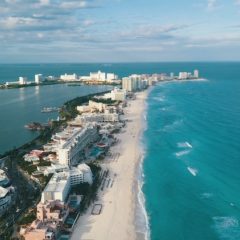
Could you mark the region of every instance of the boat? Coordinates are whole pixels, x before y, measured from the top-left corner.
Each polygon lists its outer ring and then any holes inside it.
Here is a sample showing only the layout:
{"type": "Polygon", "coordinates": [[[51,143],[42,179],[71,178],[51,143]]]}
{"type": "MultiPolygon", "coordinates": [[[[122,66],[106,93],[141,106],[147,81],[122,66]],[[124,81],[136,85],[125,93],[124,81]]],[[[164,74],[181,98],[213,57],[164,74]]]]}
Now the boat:
{"type": "Polygon", "coordinates": [[[33,123],[26,124],[24,127],[30,130],[35,131],[39,131],[44,129],[46,127],[44,126],[40,123],[36,122],[31,122],[33,123]]]}
{"type": "Polygon", "coordinates": [[[43,113],[57,112],[60,111],[60,108],[54,107],[45,107],[40,111],[43,113]]]}

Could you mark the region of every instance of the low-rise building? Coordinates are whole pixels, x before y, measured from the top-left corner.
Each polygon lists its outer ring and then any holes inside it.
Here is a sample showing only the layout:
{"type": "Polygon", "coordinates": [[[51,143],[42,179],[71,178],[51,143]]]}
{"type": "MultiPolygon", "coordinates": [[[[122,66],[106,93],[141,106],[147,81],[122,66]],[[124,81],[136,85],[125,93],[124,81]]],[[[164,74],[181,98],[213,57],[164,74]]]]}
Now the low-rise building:
{"type": "Polygon", "coordinates": [[[51,240],[55,239],[55,237],[56,225],[52,224],[51,227],[50,227],[42,222],[43,221],[36,220],[32,222],[32,223],[29,227],[25,228],[22,228],[20,231],[20,235],[22,235],[23,236],[25,240],[51,240]]]}
{"type": "Polygon", "coordinates": [[[107,109],[105,113],[85,113],[81,115],[80,115],[74,120],[76,121],[83,125],[88,123],[89,122],[118,122],[119,120],[119,114],[115,113],[109,113],[108,114],[107,109]]]}
{"type": "Polygon", "coordinates": [[[52,221],[58,224],[64,222],[69,213],[69,210],[66,205],[62,202],[58,200],[53,200],[55,201],[47,201],[44,203],[40,202],[37,206],[37,219],[44,222],[51,221],[52,223],[52,221]]]}
{"type": "Polygon", "coordinates": [[[93,184],[92,183],[93,179],[92,172],[89,166],[85,164],[81,164],[76,167],[72,167],[70,171],[70,180],[71,186],[78,184],[85,183],[93,184]]]}

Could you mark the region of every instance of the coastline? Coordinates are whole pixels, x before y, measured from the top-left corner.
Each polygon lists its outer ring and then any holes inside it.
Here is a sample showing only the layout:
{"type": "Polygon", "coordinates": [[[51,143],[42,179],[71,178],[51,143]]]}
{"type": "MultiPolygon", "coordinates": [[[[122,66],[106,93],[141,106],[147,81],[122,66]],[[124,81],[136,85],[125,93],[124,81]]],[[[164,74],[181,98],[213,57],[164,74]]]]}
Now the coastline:
{"type": "Polygon", "coordinates": [[[135,217],[135,224],[134,222],[136,232],[137,234],[137,240],[149,240],[150,238],[150,233],[149,216],[146,209],[146,201],[144,193],[142,187],[143,189],[145,179],[144,168],[143,166],[145,157],[145,151],[146,153],[144,138],[144,133],[147,129],[147,112],[148,110],[147,99],[150,93],[153,89],[155,87],[151,86],[146,90],[146,96],[144,102],[143,111],[141,116],[142,126],[141,133],[140,131],[139,138],[140,151],[142,155],[142,156],[139,161],[136,165],[136,196],[135,217]]]}
{"type": "MultiPolygon", "coordinates": [[[[136,99],[128,102],[128,107],[126,108],[124,117],[128,120],[126,127],[117,137],[119,139],[119,143],[111,148],[111,152],[112,156],[107,157],[102,164],[103,169],[109,169],[110,171],[109,178],[113,183],[111,187],[104,187],[103,191],[99,190],[99,200],[95,203],[100,203],[103,207],[100,215],[91,215],[92,206],[88,209],[86,213],[79,218],[75,226],[71,238],[72,240],[87,239],[96,239],[101,240],[113,239],[119,236],[119,239],[147,239],[148,234],[139,232],[136,222],[136,214],[139,210],[139,206],[143,204],[142,200],[139,203],[139,195],[143,196],[141,190],[141,182],[139,178],[139,173],[142,174],[142,165],[144,150],[141,142],[145,124],[143,120],[146,108],[146,99],[150,90],[147,90],[136,94],[136,99]]],[[[145,215],[141,208],[140,214],[141,219],[145,215]]]]}

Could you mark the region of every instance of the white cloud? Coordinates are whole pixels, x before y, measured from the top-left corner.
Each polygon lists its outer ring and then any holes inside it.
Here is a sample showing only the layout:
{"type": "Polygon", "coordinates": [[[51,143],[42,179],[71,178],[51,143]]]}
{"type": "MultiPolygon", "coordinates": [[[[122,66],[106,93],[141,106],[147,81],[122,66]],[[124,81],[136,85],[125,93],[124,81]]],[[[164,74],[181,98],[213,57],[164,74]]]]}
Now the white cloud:
{"type": "Polygon", "coordinates": [[[216,4],[218,3],[217,0],[207,0],[207,10],[211,11],[212,10],[216,9],[218,5],[216,4]]]}
{"type": "Polygon", "coordinates": [[[88,7],[88,3],[85,1],[81,1],[77,2],[73,1],[68,1],[66,2],[62,2],[60,5],[61,8],[66,9],[71,9],[84,8],[88,7]]]}

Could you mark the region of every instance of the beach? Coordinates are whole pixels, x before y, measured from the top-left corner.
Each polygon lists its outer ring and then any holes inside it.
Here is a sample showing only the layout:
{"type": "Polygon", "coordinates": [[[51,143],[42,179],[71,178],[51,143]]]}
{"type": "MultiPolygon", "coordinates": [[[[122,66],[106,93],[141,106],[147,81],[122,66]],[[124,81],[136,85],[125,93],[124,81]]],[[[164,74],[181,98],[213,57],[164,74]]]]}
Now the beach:
{"type": "Polygon", "coordinates": [[[103,169],[109,169],[109,174],[104,188],[99,190],[98,198],[97,204],[102,204],[102,212],[98,215],[93,215],[91,214],[93,206],[90,206],[87,212],[79,218],[74,228],[71,240],[82,240],[86,239],[99,240],[109,240],[113,239],[124,240],[144,239],[145,238],[144,234],[138,233],[135,226],[135,220],[137,204],[138,190],[139,190],[137,177],[139,168],[143,154],[143,150],[141,147],[141,136],[144,129],[143,116],[145,109],[145,102],[148,92],[147,90],[136,94],[136,99],[128,101],[128,105],[125,109],[123,118],[128,120],[126,126],[116,137],[120,141],[110,149],[111,155],[106,157],[102,165],[103,169]]]}

